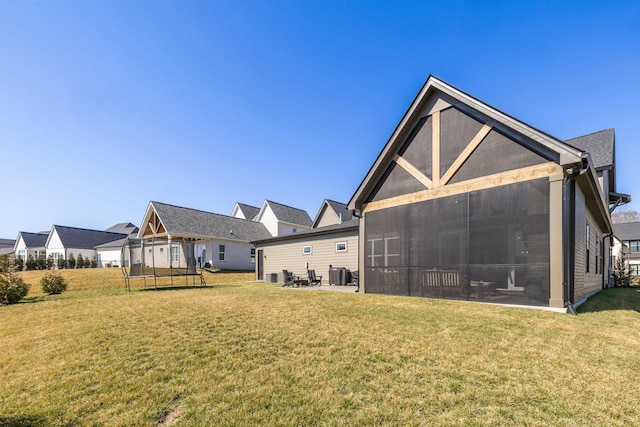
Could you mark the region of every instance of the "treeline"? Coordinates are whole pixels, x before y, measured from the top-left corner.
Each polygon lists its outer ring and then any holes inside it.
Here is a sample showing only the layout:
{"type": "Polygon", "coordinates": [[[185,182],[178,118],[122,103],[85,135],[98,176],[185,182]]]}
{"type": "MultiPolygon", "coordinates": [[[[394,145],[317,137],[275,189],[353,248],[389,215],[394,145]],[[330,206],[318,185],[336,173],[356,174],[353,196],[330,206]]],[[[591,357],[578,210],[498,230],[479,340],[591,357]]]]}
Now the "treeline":
{"type": "Polygon", "coordinates": [[[31,255],[29,255],[25,261],[21,256],[17,256],[15,260],[15,269],[18,271],[43,270],[50,270],[54,268],[63,269],[92,268],[96,268],[98,263],[96,257],[91,258],[82,256],[80,253],[76,259],[73,253],[70,253],[68,259],[63,259],[65,257],[59,256],[56,262],[50,254],[48,258],[40,257],[36,258],[31,255]]]}

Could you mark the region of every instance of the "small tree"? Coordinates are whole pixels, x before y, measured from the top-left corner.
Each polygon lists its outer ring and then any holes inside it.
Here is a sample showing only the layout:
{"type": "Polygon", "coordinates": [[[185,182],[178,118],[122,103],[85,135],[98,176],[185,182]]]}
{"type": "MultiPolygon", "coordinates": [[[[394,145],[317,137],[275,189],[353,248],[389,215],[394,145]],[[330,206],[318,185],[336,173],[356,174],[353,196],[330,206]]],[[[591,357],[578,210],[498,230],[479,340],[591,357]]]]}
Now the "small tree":
{"type": "Polygon", "coordinates": [[[74,256],[73,253],[70,253],[69,256],[67,263],[68,268],[70,269],[74,269],[76,265],[76,261],[74,256]]]}
{"type": "Polygon", "coordinates": [[[61,274],[53,272],[47,272],[42,278],[40,282],[43,292],[50,295],[53,294],[60,294],[66,290],[67,286],[61,274]]]}
{"type": "Polygon", "coordinates": [[[612,273],[613,278],[615,287],[629,286],[630,282],[630,273],[627,267],[626,257],[621,253],[616,257],[612,273]]]}
{"type": "Polygon", "coordinates": [[[25,265],[27,271],[35,270],[36,266],[36,262],[35,259],[32,254],[27,255],[27,259],[25,265]]]}
{"type": "Polygon", "coordinates": [[[0,304],[12,304],[17,302],[26,296],[29,290],[29,285],[25,284],[23,280],[16,271],[14,263],[6,254],[0,256],[0,304]]]}
{"type": "Polygon", "coordinates": [[[15,260],[14,263],[14,267],[16,271],[22,271],[24,268],[24,262],[23,258],[19,255],[18,255],[15,260]]]}
{"type": "Polygon", "coordinates": [[[84,268],[90,268],[91,266],[91,260],[88,256],[84,258],[84,268]]]}
{"type": "Polygon", "coordinates": [[[46,263],[48,271],[49,270],[53,269],[54,263],[53,257],[52,255],[48,255],[46,263]]]}
{"type": "Polygon", "coordinates": [[[84,260],[82,254],[80,253],[77,258],[76,261],[76,268],[83,268],[84,266],[84,260]]]}
{"type": "Polygon", "coordinates": [[[36,259],[36,270],[45,270],[47,265],[46,260],[47,259],[43,256],[41,256],[36,259]]]}
{"type": "Polygon", "coordinates": [[[97,258],[94,256],[91,260],[91,268],[96,268],[97,266],[97,258]]]}
{"type": "Polygon", "coordinates": [[[58,269],[66,269],[67,267],[67,263],[62,254],[60,254],[58,260],[58,269]]]}

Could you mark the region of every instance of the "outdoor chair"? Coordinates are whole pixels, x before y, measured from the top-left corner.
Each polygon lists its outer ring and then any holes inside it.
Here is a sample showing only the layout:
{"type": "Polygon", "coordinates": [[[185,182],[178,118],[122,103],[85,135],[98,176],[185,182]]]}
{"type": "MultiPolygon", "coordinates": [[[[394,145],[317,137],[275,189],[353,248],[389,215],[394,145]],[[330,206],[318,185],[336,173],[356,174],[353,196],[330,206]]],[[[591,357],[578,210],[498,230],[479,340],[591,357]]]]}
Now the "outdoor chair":
{"type": "Polygon", "coordinates": [[[313,286],[321,286],[321,284],[322,276],[316,276],[315,270],[308,270],[308,274],[309,284],[313,286]]]}
{"type": "Polygon", "coordinates": [[[292,287],[296,284],[295,282],[295,278],[293,274],[293,273],[288,272],[288,270],[283,270],[283,275],[284,285],[282,286],[288,287],[292,287]]]}

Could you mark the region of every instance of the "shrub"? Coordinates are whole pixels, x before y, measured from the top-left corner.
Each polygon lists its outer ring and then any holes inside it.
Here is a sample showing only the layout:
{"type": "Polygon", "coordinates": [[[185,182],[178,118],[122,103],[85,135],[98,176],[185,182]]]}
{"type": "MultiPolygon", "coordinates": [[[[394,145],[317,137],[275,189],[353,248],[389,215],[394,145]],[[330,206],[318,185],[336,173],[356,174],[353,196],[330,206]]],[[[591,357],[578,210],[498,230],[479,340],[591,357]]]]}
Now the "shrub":
{"type": "Polygon", "coordinates": [[[97,266],[97,260],[95,256],[91,259],[91,268],[96,268],[97,266]]]}
{"type": "Polygon", "coordinates": [[[36,270],[45,270],[46,268],[46,260],[44,257],[40,257],[36,259],[36,270]]]}
{"type": "Polygon", "coordinates": [[[43,292],[47,294],[60,294],[66,290],[67,286],[63,278],[60,274],[53,272],[47,272],[42,278],[40,282],[41,287],[43,292]]]}
{"type": "Polygon", "coordinates": [[[36,262],[34,257],[32,256],[34,255],[29,254],[27,257],[27,259],[25,265],[25,270],[30,271],[35,270],[36,268],[36,262]]]}
{"type": "Polygon", "coordinates": [[[81,253],[77,256],[76,263],[76,268],[83,268],[84,266],[84,259],[81,253]]]}
{"type": "Polygon", "coordinates": [[[19,255],[15,258],[14,265],[16,271],[22,271],[24,268],[24,262],[23,258],[19,255]]]}
{"type": "Polygon", "coordinates": [[[84,268],[90,268],[91,266],[91,260],[88,256],[84,258],[84,268]]]}
{"type": "Polygon", "coordinates": [[[60,254],[58,260],[58,264],[57,262],[58,269],[66,269],[67,267],[67,263],[62,254],[60,254]]]}
{"type": "Polygon", "coordinates": [[[0,269],[3,271],[0,274],[0,304],[12,304],[17,302],[26,296],[29,290],[29,285],[25,284],[23,280],[16,272],[14,262],[6,255],[2,255],[0,258],[0,269]]]}
{"type": "Polygon", "coordinates": [[[74,269],[76,265],[76,261],[74,256],[73,253],[70,253],[67,261],[67,265],[69,269],[74,269]]]}
{"type": "Polygon", "coordinates": [[[53,256],[51,255],[50,254],[47,258],[46,262],[46,266],[48,270],[51,270],[53,268],[54,264],[53,256]]]}

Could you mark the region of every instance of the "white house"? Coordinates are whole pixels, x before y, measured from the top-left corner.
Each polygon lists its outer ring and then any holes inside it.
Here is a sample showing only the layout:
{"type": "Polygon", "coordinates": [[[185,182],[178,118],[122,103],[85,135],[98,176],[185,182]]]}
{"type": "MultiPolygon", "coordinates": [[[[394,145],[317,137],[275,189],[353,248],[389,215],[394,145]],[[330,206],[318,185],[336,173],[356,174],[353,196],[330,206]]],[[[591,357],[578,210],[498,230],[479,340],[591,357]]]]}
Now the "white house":
{"type": "Polygon", "coordinates": [[[263,223],[271,235],[271,237],[275,237],[310,229],[313,222],[306,211],[281,204],[271,201],[265,199],[259,212],[253,221],[263,223]]]}
{"type": "Polygon", "coordinates": [[[16,257],[20,257],[24,262],[31,255],[35,259],[42,258],[46,258],[46,243],[49,232],[43,232],[34,233],[28,232],[19,232],[19,233],[15,242],[14,251],[16,257]]]}
{"type": "Polygon", "coordinates": [[[105,231],[94,230],[63,226],[53,225],[46,241],[46,257],[51,256],[56,265],[61,255],[67,261],[70,257],[72,253],[76,260],[80,254],[84,258],[97,259],[97,253],[96,246],[122,239],[127,237],[127,234],[116,233],[105,231]]]}

